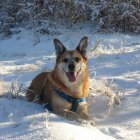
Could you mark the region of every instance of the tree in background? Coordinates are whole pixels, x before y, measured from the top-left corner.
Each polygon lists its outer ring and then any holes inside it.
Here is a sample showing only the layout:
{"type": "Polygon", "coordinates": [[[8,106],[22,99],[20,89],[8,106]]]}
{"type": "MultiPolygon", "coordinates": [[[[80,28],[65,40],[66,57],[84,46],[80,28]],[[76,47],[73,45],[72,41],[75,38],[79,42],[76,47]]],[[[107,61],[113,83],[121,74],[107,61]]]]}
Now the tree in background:
{"type": "Polygon", "coordinates": [[[60,22],[71,23],[71,25],[75,24],[76,23],[81,23],[87,21],[88,21],[92,24],[98,26],[99,31],[104,31],[111,32],[109,31],[125,32],[140,33],[140,0],[76,0],[78,1],[72,0],[22,0],[24,1],[18,0],[6,0],[4,1],[0,1],[0,34],[7,36],[17,32],[18,31],[12,30],[18,27],[22,27],[28,29],[33,29],[34,32],[42,33],[44,34],[45,33],[49,34],[50,32],[48,28],[50,26],[50,22],[48,22],[52,19],[56,22],[60,22]]]}

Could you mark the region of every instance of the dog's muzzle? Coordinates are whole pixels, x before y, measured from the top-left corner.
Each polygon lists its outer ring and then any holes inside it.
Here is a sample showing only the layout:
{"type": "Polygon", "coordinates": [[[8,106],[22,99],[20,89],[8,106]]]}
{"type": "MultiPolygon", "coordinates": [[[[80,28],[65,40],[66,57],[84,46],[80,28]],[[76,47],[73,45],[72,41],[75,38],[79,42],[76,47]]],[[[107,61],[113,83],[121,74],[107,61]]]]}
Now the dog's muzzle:
{"type": "Polygon", "coordinates": [[[77,71],[76,72],[76,67],[74,63],[70,63],[68,66],[68,68],[69,72],[66,72],[66,76],[67,76],[70,82],[75,82],[79,73],[81,69],[77,71]]]}

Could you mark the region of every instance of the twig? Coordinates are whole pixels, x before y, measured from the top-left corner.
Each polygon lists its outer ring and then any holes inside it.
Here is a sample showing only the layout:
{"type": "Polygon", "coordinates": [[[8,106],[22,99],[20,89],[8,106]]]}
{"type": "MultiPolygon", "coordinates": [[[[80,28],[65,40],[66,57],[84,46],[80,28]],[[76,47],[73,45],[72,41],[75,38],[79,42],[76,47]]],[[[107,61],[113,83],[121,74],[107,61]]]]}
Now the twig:
{"type": "Polygon", "coordinates": [[[97,48],[97,46],[98,48],[101,41],[101,39],[99,40],[97,40],[93,47],[94,48],[89,51],[95,51],[97,48]]]}

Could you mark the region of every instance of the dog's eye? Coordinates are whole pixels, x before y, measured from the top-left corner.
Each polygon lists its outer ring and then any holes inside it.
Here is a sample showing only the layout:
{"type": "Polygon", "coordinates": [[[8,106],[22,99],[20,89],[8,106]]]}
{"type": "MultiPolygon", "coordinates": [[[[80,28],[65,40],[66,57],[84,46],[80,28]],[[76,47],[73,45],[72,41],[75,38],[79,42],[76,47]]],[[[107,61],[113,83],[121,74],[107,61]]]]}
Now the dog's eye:
{"type": "Polygon", "coordinates": [[[63,62],[67,63],[68,62],[68,58],[64,58],[63,61],[63,62]]]}
{"type": "Polygon", "coordinates": [[[79,57],[75,57],[75,61],[78,62],[80,61],[80,58],[79,57]]]}

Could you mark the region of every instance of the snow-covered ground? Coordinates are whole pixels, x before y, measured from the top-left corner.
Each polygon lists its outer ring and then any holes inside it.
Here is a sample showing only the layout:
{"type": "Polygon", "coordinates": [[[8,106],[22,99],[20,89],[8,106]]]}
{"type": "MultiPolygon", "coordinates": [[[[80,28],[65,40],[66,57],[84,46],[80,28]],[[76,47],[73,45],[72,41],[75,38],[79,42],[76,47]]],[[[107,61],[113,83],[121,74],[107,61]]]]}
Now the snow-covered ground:
{"type": "Polygon", "coordinates": [[[111,139],[140,140],[140,64],[140,36],[117,34],[104,34],[92,33],[86,30],[74,31],[68,29],[63,31],[63,33],[57,36],[53,35],[40,36],[36,39],[31,31],[24,31],[5,40],[0,40],[0,94],[2,95],[0,99],[0,140],[18,139],[25,140],[33,139],[37,140],[41,139],[54,140],[107,140],[111,139]],[[65,119],[47,111],[40,105],[26,101],[24,97],[24,90],[30,83],[33,78],[40,72],[53,69],[55,62],[55,57],[53,39],[57,38],[61,40],[67,48],[74,49],[77,45],[83,36],[88,36],[89,40],[89,72],[91,91],[91,95],[89,98],[89,108],[92,120],[95,122],[95,127],[88,124],[82,124],[72,121],[65,120],[65,119]],[[115,92],[121,95],[121,105],[114,105],[112,109],[109,109],[110,98],[104,95],[106,92],[114,96],[115,92]],[[96,50],[92,51],[94,44],[100,39],[100,43],[96,50]],[[109,110],[111,111],[109,115],[109,110]],[[40,40],[40,42],[36,41],[40,40]]]}

